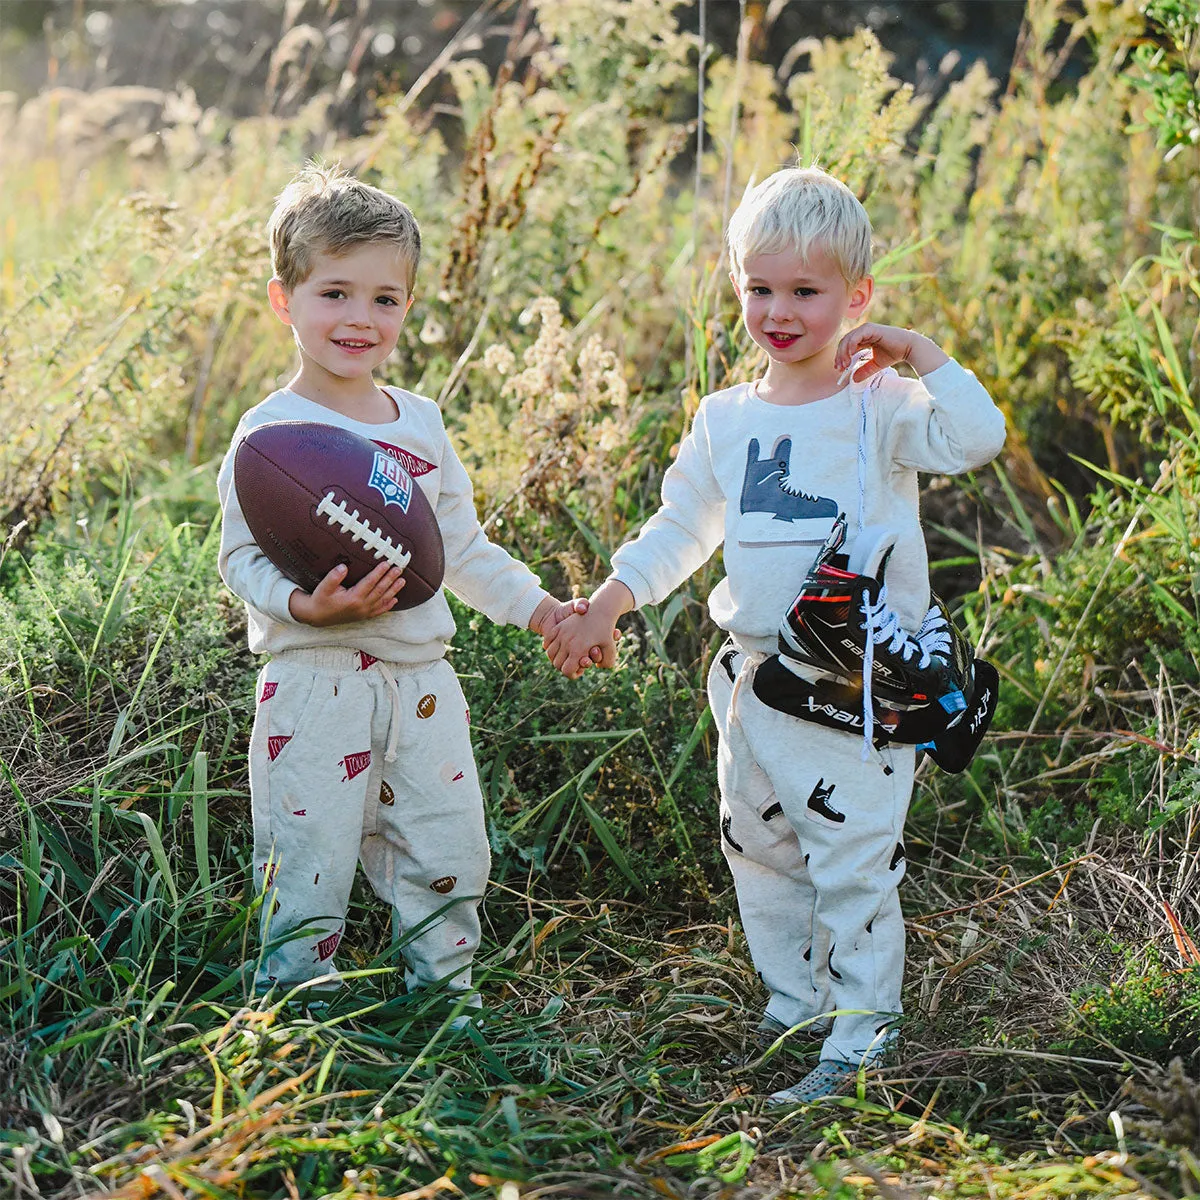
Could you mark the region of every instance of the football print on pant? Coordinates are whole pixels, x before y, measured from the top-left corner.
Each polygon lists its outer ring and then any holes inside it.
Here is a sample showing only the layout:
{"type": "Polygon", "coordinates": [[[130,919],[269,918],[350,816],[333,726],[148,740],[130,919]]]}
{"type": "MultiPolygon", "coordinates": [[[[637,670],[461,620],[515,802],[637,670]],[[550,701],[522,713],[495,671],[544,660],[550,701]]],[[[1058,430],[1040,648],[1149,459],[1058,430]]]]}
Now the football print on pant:
{"type": "Polygon", "coordinates": [[[357,860],[361,862],[374,893],[397,910],[404,930],[421,929],[403,948],[408,986],[451,981],[451,987],[469,987],[471,957],[479,941],[478,900],[485,890],[488,866],[487,835],[458,681],[444,658],[428,666],[386,662],[363,669],[359,650],[348,648],[336,659],[326,652],[282,654],[275,659],[281,696],[304,712],[304,725],[275,763],[269,760],[267,721],[292,723],[293,713],[278,708],[279,698],[258,710],[261,718],[251,763],[256,827],[255,866],[278,860],[285,865],[271,894],[282,898],[279,914],[269,928],[269,937],[278,943],[266,956],[257,975],[261,985],[270,974],[289,984],[336,971],[345,943],[344,920],[357,860]],[[394,731],[404,767],[384,773],[381,757],[394,731]],[[417,719],[416,708],[423,696],[435,697],[436,711],[428,720],[417,719]],[[288,933],[307,928],[305,937],[288,941],[288,933]]]}
{"type": "Polygon", "coordinates": [[[416,712],[419,718],[424,719],[430,718],[436,710],[436,696],[430,692],[421,697],[417,704],[416,712]]]}

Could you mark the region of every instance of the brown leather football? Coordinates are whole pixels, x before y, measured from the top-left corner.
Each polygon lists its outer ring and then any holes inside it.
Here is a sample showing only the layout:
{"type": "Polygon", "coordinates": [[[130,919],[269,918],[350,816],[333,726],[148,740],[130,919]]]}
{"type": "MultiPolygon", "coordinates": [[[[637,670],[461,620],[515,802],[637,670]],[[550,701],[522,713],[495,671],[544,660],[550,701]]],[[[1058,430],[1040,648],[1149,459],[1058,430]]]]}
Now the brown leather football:
{"type": "Polygon", "coordinates": [[[237,447],[233,478],[244,517],[260,549],[285,575],[309,592],[340,562],[349,568],[342,586],[353,586],[383,560],[402,567],[405,586],[398,594],[395,610],[411,608],[431,598],[443,582],[445,550],[432,506],[401,460],[369,439],[337,426],[301,421],[279,421],[254,428],[237,447]]]}

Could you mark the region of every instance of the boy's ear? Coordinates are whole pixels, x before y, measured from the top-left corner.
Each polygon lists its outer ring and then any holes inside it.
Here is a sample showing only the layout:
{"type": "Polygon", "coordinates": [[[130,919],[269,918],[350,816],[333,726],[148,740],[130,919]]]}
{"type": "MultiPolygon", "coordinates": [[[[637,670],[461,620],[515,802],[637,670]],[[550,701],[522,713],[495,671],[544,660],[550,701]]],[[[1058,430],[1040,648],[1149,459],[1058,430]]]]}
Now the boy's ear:
{"type": "Polygon", "coordinates": [[[740,304],[742,299],[742,295],[738,280],[737,273],[732,270],[729,273],[729,278],[740,304]]]}
{"type": "Polygon", "coordinates": [[[290,296],[279,279],[274,277],[269,280],[267,287],[269,303],[277,316],[285,325],[292,325],[292,320],[290,314],[290,296]]]}
{"type": "Polygon", "coordinates": [[[413,303],[415,297],[411,292],[408,296],[407,301],[405,307],[405,317],[406,317],[413,303]]]}
{"type": "Polygon", "coordinates": [[[873,277],[869,275],[859,280],[851,289],[846,317],[857,319],[864,314],[873,296],[873,277]]]}

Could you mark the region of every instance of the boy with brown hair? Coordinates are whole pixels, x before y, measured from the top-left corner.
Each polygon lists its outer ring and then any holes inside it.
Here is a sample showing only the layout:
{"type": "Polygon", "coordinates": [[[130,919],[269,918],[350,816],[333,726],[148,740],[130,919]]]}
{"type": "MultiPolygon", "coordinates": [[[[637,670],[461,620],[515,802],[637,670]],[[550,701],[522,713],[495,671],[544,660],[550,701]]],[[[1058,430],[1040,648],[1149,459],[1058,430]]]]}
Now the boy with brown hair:
{"type": "Polygon", "coordinates": [[[471,991],[471,961],[480,941],[479,906],[491,862],[465,699],[445,653],[456,629],[443,589],[413,609],[393,611],[404,582],[402,571],[383,563],[352,588],[341,586],[345,568],[336,568],[309,594],[285,577],[265,556],[248,529],[232,479],[235,449],[252,428],[274,421],[310,421],[339,426],[366,437],[394,459],[424,492],[436,515],[445,548],[445,587],[495,621],[527,627],[545,638],[575,605],[555,602],[525,565],[488,540],[476,517],[470,480],[453,449],[434,401],[375,380],[395,348],[412,300],[421,242],[417,221],[404,203],[335,167],[308,164],[279,196],[269,224],[273,272],[267,291],[272,310],[293,332],[300,364],[293,378],[242,417],[218,476],[223,519],[219,564],[222,579],[247,605],[250,651],[270,655],[258,678],[250,760],[255,869],[264,889],[263,936],[266,952],[256,971],[256,988],[339,985],[334,963],[357,863],[361,861],[372,887],[400,916],[409,987],[443,983],[453,990],[471,991]]]}

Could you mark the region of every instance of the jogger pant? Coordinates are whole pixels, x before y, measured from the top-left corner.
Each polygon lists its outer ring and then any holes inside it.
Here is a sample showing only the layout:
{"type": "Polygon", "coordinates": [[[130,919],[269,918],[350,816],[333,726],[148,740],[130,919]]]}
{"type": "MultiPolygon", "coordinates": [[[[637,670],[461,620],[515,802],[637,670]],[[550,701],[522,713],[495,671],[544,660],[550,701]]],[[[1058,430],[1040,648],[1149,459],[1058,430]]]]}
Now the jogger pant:
{"type": "Polygon", "coordinates": [[[472,958],[481,938],[477,908],[485,888],[490,862],[481,795],[469,735],[469,713],[454,671],[446,660],[414,665],[387,663],[349,648],[281,652],[260,671],[250,757],[255,872],[265,891],[262,912],[264,946],[285,938],[260,961],[255,986],[290,985],[332,974],[357,862],[361,862],[374,892],[399,913],[409,988],[444,980],[451,988],[470,988],[472,958]]]}
{"type": "Polygon", "coordinates": [[[709,697],[719,735],[718,771],[722,849],[733,875],[741,918],[753,961],[770,994],[767,1013],[789,1027],[837,1010],[859,1010],[835,1017],[820,1057],[855,1063],[878,1056],[887,1041],[889,1023],[900,1013],[905,934],[897,890],[905,869],[902,832],[912,788],[915,756],[912,746],[891,746],[862,762],[862,736],[806,722],[766,706],[753,693],[746,656],[730,644],[719,653],[708,677],[709,697]]]}

